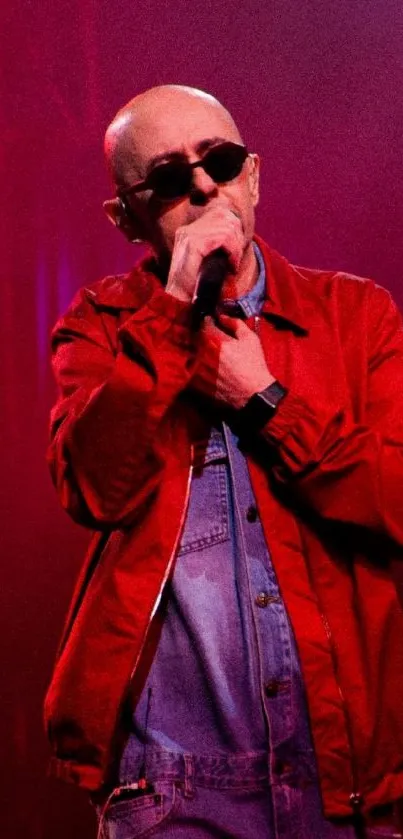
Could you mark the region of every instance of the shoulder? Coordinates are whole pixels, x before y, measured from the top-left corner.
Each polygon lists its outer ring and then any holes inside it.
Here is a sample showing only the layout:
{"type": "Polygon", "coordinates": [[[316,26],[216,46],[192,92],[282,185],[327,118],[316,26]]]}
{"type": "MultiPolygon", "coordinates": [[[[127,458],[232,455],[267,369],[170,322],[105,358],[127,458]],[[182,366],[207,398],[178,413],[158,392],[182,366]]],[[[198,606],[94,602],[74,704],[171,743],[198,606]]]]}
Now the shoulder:
{"type": "Polygon", "coordinates": [[[108,275],[82,287],[77,291],[65,315],[78,317],[107,310],[113,311],[130,310],[134,311],[144,305],[154,292],[158,289],[162,289],[162,285],[154,269],[154,263],[151,257],[147,256],[126,273],[108,275]]]}
{"type": "Polygon", "coordinates": [[[303,284],[309,284],[314,292],[329,298],[336,294],[344,298],[354,298],[358,300],[373,299],[383,299],[391,300],[392,298],[389,292],[383,287],[370,278],[356,275],[352,273],[336,270],[323,269],[306,267],[294,264],[289,265],[303,284]]]}
{"type": "Polygon", "coordinates": [[[376,340],[376,334],[382,338],[388,333],[401,329],[401,318],[398,308],[389,291],[370,278],[356,275],[345,271],[307,267],[292,263],[267,245],[262,239],[257,239],[265,260],[267,275],[267,289],[268,301],[271,297],[274,310],[308,328],[321,321],[330,326],[343,335],[353,338],[355,332],[355,341],[366,340],[365,336],[370,336],[370,340],[376,340]]]}
{"type": "Polygon", "coordinates": [[[157,289],[162,289],[162,285],[155,270],[154,261],[148,257],[134,266],[130,272],[124,274],[110,275],[86,287],[81,290],[83,296],[96,307],[116,309],[136,309],[141,307],[157,289]]]}
{"type": "Polygon", "coordinates": [[[389,312],[397,313],[398,307],[391,294],[387,289],[370,278],[355,275],[347,272],[315,269],[295,265],[291,266],[302,283],[309,284],[313,293],[323,300],[336,303],[340,309],[350,315],[359,310],[365,310],[377,320],[389,312]]]}
{"type": "Polygon", "coordinates": [[[345,337],[349,336],[356,345],[360,340],[366,343],[369,353],[377,352],[379,347],[391,341],[403,349],[403,333],[402,316],[394,299],[388,290],[370,278],[355,275],[347,272],[313,269],[294,265],[293,269],[299,282],[310,287],[310,296],[314,296],[317,310],[324,309],[336,323],[340,334],[345,337]]]}
{"type": "Polygon", "coordinates": [[[397,308],[390,292],[371,278],[339,270],[308,267],[291,262],[270,248],[270,260],[276,272],[279,271],[280,282],[292,287],[296,295],[313,303],[350,309],[351,306],[366,307],[397,308]]]}

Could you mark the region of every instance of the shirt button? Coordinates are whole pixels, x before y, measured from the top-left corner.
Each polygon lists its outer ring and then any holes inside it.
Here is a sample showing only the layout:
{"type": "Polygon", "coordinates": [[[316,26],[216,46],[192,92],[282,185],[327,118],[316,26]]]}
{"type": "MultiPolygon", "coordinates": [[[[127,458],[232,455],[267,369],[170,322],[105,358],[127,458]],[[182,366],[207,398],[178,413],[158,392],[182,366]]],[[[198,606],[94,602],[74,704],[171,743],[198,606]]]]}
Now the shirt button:
{"type": "Polygon", "coordinates": [[[246,518],[248,522],[253,523],[257,520],[257,515],[258,515],[256,506],[255,505],[251,505],[247,510],[246,514],[246,518]]]}
{"type": "Polygon", "coordinates": [[[263,608],[267,607],[270,603],[276,603],[280,602],[280,597],[267,594],[266,592],[261,592],[255,597],[255,602],[258,607],[263,608]]]}

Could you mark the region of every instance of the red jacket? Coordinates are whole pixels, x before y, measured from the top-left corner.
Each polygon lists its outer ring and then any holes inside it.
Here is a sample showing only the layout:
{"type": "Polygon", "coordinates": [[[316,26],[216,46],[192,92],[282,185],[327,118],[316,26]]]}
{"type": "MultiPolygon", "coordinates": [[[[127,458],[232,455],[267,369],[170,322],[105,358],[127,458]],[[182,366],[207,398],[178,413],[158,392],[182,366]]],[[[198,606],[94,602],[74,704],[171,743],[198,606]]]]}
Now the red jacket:
{"type": "MultiPolygon", "coordinates": [[[[388,293],[373,283],[342,274],[295,268],[256,237],[266,262],[267,288],[260,333],[270,370],[290,391],[262,433],[267,445],[260,462],[248,457],[253,488],[283,597],[295,632],[305,684],[326,816],[352,815],[351,794],[360,794],[364,811],[403,796],[403,614],[391,573],[392,562],[403,555],[403,336],[401,319],[388,293]]],[[[54,751],[53,772],[96,791],[108,780],[121,745],[122,717],[137,668],[146,654],[152,620],[165,582],[171,570],[185,516],[191,473],[192,449],[199,419],[186,392],[197,363],[197,337],[189,326],[189,307],[166,294],[152,270],[152,260],[146,260],[128,276],[110,277],[80,292],[53,332],[54,368],[61,395],[52,413],[49,465],[62,503],[75,520],[96,531],[75,593],[46,700],[46,721],[54,751]]]]}

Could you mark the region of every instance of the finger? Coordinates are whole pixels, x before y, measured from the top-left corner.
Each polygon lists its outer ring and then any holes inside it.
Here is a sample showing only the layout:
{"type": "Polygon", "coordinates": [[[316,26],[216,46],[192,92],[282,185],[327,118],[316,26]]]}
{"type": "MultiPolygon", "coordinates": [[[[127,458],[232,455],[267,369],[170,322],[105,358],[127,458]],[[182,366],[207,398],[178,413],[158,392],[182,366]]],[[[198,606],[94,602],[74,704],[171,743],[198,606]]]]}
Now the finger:
{"type": "Polygon", "coordinates": [[[216,331],[217,327],[213,320],[212,316],[208,315],[204,317],[202,327],[203,331],[216,331]]]}
{"type": "Polygon", "coordinates": [[[205,337],[211,340],[211,339],[216,338],[220,336],[220,330],[216,324],[211,316],[206,316],[203,321],[201,329],[201,334],[205,337]]]}

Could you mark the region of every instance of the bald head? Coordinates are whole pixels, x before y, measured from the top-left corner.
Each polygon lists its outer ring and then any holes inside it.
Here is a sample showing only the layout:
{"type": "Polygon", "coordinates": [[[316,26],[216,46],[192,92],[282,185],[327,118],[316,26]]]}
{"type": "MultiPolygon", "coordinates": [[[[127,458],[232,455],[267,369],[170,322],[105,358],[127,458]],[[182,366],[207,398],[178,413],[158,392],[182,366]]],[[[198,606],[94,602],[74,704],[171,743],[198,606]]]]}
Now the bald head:
{"type": "Polygon", "coordinates": [[[117,186],[127,186],[143,176],[149,162],[154,156],[178,150],[191,138],[198,136],[200,140],[214,136],[240,143],[242,142],[237,126],[228,111],[210,94],[194,88],[176,85],[165,85],[152,88],[135,97],[118,112],[108,128],[105,137],[105,154],[112,178],[117,186]]]}
{"type": "Polygon", "coordinates": [[[241,171],[226,181],[215,180],[202,165],[192,168],[191,186],[188,193],[172,200],[162,200],[156,189],[142,189],[122,195],[123,191],[144,181],[158,166],[178,159],[192,164],[200,163],[208,150],[227,142],[243,145],[238,129],[231,115],[214,97],[200,90],[178,85],[164,85],[147,90],[134,98],[118,112],[106,132],[105,149],[108,165],[119,195],[103,204],[109,219],[118,227],[129,241],[145,241],[151,246],[161,263],[168,264],[175,245],[178,230],[191,224],[215,204],[225,205],[241,220],[247,249],[252,239],[254,227],[254,209],[258,201],[259,161],[257,154],[248,153],[241,171]]]}

